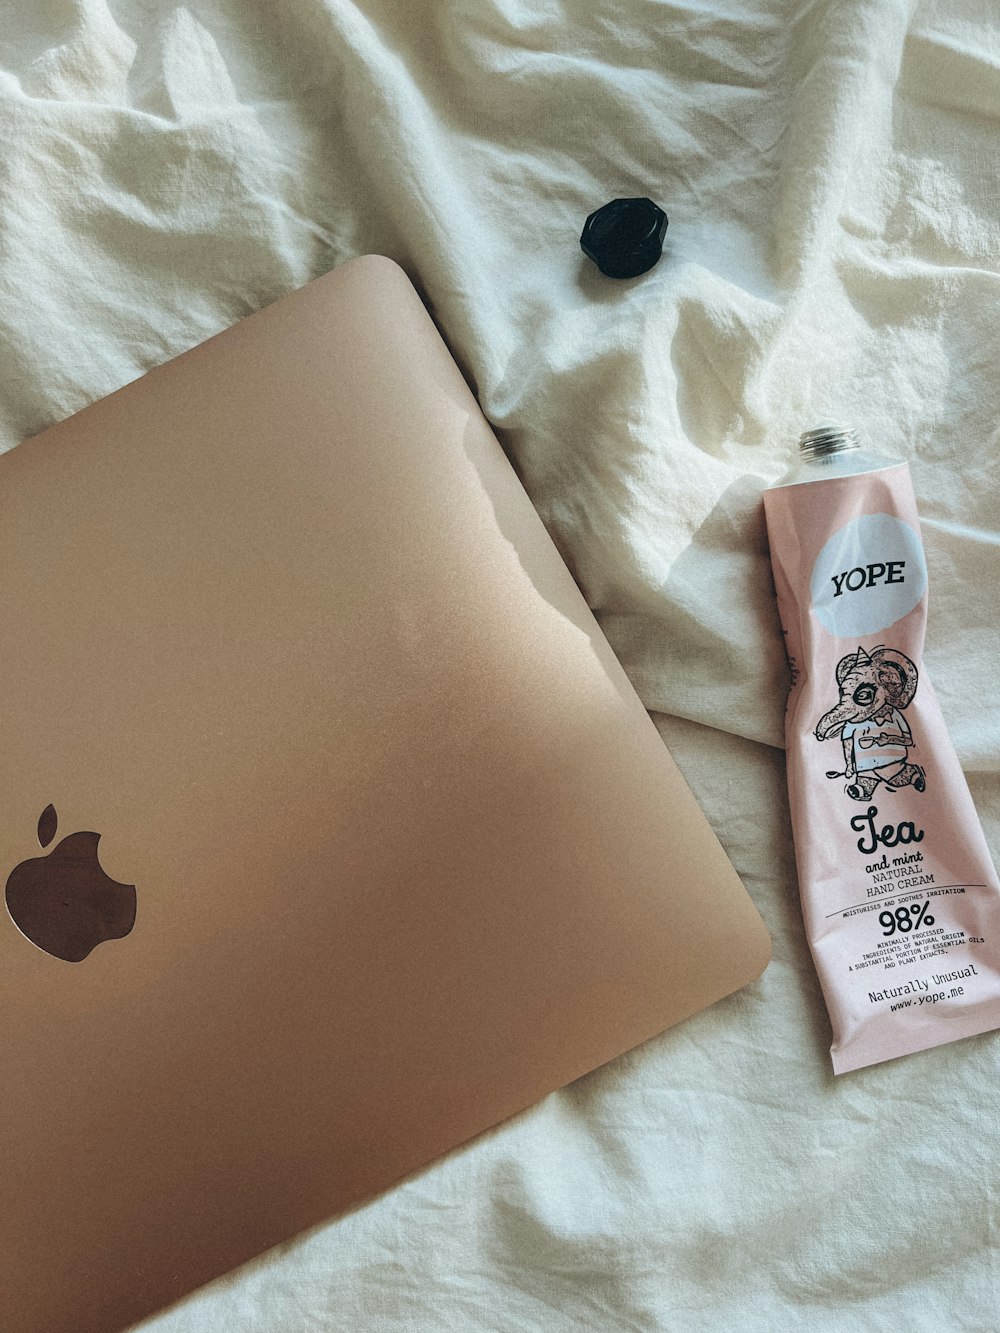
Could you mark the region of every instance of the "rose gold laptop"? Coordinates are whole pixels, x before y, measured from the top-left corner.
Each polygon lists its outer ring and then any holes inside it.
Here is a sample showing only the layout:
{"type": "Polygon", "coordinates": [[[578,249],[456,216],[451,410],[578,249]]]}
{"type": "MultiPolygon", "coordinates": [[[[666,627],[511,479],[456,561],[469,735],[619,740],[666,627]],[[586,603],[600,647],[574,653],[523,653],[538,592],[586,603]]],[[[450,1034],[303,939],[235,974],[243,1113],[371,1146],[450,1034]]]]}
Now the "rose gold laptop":
{"type": "Polygon", "coordinates": [[[769,954],[763,925],[596,625],[410,283],[391,261],[369,256],[349,263],[0,459],[0,675],[2,698],[0,866],[7,910],[0,915],[0,1280],[3,1327],[17,1333],[110,1333],[384,1187],[437,1155],[758,976],[769,954]]]}

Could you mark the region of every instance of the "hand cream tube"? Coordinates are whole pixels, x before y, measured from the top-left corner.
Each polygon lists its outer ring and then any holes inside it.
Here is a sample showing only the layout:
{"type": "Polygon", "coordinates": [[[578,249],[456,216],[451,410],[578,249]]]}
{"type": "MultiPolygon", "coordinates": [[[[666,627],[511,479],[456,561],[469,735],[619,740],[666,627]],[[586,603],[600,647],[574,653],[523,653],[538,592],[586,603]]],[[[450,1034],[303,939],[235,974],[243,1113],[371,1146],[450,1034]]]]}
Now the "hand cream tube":
{"type": "Polygon", "coordinates": [[[908,466],[862,453],[852,429],[826,426],[802,436],[798,469],[763,495],[778,605],[792,677],[785,722],[788,784],[800,892],[806,930],[833,1027],[832,1061],[838,1074],[1000,1027],[1000,886],[965,779],[922,662],[927,602],[927,570],[908,466]]]}

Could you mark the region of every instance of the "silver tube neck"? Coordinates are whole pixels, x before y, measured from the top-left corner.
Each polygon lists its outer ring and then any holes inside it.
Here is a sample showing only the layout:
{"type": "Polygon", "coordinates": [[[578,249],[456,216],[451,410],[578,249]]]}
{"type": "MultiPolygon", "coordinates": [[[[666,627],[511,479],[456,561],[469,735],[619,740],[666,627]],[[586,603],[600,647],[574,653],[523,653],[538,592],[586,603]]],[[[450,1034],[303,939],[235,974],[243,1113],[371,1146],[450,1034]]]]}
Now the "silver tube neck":
{"type": "Polygon", "coordinates": [[[811,459],[860,448],[859,434],[853,427],[839,423],[829,423],[802,433],[798,443],[801,456],[805,459],[811,459]]]}

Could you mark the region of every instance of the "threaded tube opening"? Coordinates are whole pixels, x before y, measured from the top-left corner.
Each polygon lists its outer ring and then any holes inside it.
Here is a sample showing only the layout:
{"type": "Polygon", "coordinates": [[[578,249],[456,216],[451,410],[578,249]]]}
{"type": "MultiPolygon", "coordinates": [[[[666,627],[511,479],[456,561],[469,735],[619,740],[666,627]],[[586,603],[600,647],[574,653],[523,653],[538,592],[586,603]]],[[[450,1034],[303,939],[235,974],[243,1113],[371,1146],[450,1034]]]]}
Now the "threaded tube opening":
{"type": "Polygon", "coordinates": [[[816,428],[803,432],[799,439],[798,445],[801,456],[808,459],[819,457],[859,448],[860,442],[857,429],[842,423],[828,423],[816,428]]]}

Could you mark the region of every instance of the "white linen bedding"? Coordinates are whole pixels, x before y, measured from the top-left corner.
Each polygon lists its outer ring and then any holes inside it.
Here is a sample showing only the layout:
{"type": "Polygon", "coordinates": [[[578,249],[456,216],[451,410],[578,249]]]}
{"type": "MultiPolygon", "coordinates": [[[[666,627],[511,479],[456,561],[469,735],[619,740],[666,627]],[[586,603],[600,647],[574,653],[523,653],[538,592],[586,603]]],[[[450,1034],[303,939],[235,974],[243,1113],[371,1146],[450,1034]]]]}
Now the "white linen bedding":
{"type": "Polygon", "coordinates": [[[579,1082],[348,1217],[322,1227],[149,1322],[150,1333],[465,1330],[993,1330],[1000,1326],[997,1181],[1000,1036],[978,1038],[833,1080],[827,1021],[799,915],[780,746],[786,673],[771,595],[759,495],[785,468],[799,430],[833,414],[859,423],[874,448],[912,461],[931,573],[927,661],[995,854],[1000,848],[1000,716],[996,704],[1000,522],[997,481],[1000,255],[996,147],[1000,110],[1000,25],[993,0],[676,0],[281,0],[3,0],[0,20],[0,446],[9,447],[354,254],[378,250],[400,261],[424,293],[533,499],[772,931],[775,959],[759,983],[579,1082]],[[598,274],[577,246],[586,214],[616,195],[653,196],[671,217],[664,257],[645,277],[619,284],[598,274]]]}

